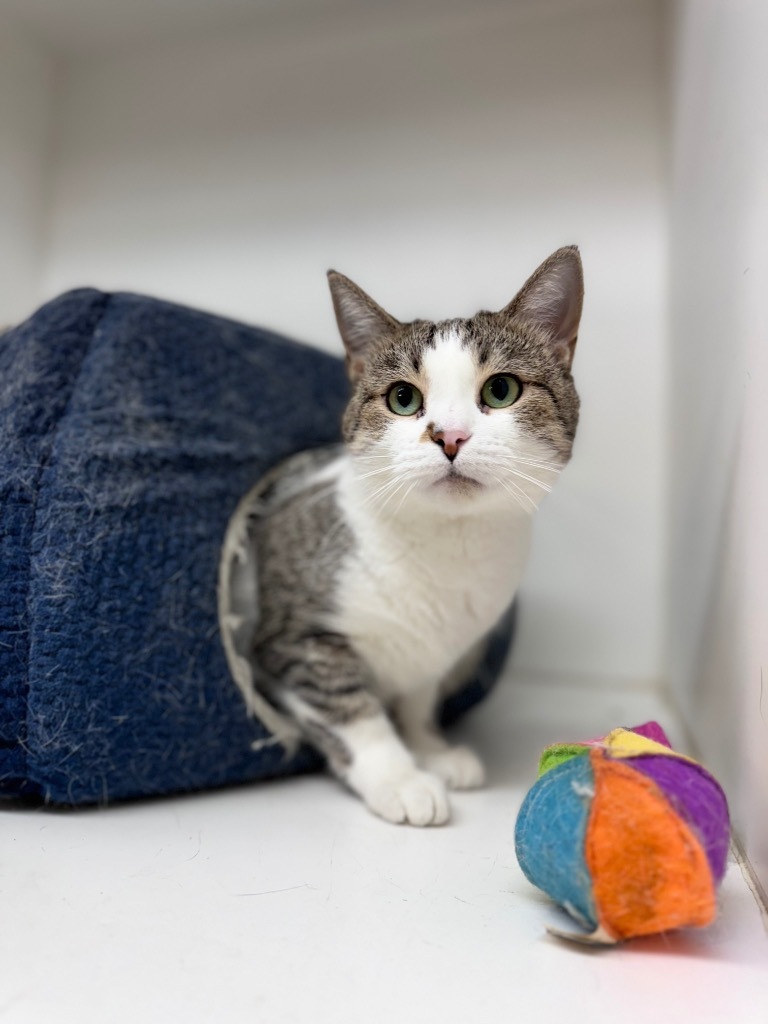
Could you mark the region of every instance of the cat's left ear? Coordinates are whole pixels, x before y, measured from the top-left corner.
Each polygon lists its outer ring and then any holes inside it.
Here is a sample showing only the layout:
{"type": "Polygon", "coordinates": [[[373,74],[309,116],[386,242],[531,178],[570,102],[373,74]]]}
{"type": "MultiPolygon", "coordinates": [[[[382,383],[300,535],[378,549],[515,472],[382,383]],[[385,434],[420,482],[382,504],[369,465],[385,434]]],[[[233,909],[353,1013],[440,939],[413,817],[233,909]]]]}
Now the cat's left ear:
{"type": "Polygon", "coordinates": [[[535,325],[543,329],[547,334],[551,351],[566,369],[571,369],[582,309],[584,288],[582,266],[578,248],[573,245],[560,248],[541,264],[508,306],[502,312],[505,316],[535,325]]]}
{"type": "Polygon", "coordinates": [[[351,280],[338,272],[331,270],[327,274],[338,326],[347,352],[347,366],[350,377],[354,382],[361,374],[365,363],[367,351],[372,342],[381,337],[392,333],[402,325],[382,308],[351,280]]]}

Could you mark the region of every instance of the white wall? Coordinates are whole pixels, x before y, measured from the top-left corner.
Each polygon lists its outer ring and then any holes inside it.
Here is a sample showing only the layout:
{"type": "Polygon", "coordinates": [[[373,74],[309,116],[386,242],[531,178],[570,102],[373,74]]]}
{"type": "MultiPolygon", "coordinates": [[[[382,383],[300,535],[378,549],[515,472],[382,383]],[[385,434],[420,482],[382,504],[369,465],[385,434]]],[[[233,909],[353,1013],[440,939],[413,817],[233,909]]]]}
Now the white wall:
{"type": "Polygon", "coordinates": [[[44,294],[85,283],[150,292],[270,326],[325,346],[338,347],[323,271],[331,264],[351,275],[400,317],[460,315],[504,304],[541,259],[561,243],[580,242],[586,267],[588,301],[575,371],[584,402],[576,459],[541,515],[536,549],[528,580],[517,659],[520,669],[623,679],[656,679],[661,675],[664,512],[663,160],[659,6],[642,0],[572,0],[438,13],[388,16],[385,9],[353,19],[317,19],[263,32],[73,60],[61,90],[56,175],[44,294]]]}
{"type": "Polygon", "coordinates": [[[704,756],[727,786],[736,821],[755,867],[768,885],[768,635],[768,319],[766,312],[768,213],[768,8],[762,0],[683,0],[678,6],[674,54],[674,138],[671,237],[671,505],[670,594],[668,656],[674,688],[704,756]]]}
{"type": "Polygon", "coordinates": [[[53,64],[48,54],[17,26],[0,19],[0,326],[13,322],[27,314],[36,304],[40,291],[40,277],[42,269],[42,237],[47,205],[47,179],[53,88],[53,64]]]}

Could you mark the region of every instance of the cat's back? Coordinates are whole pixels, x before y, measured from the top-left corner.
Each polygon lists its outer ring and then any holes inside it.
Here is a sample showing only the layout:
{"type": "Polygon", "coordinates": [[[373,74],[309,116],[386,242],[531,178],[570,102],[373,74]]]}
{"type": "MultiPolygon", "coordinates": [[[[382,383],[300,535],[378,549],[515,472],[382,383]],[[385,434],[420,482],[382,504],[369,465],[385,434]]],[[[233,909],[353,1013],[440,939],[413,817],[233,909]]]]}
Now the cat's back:
{"type": "Polygon", "coordinates": [[[348,532],[338,505],[336,486],[344,455],[341,445],[303,451],[279,464],[264,477],[255,491],[251,514],[252,534],[255,544],[261,618],[259,631],[262,635],[287,626],[289,612],[293,618],[326,613],[332,609],[334,600],[333,587],[338,568],[349,546],[348,532]]]}
{"type": "Polygon", "coordinates": [[[322,489],[339,474],[344,449],[342,445],[332,445],[301,451],[285,459],[267,472],[251,492],[251,502],[254,512],[264,520],[293,508],[299,507],[305,497],[322,489]]]}

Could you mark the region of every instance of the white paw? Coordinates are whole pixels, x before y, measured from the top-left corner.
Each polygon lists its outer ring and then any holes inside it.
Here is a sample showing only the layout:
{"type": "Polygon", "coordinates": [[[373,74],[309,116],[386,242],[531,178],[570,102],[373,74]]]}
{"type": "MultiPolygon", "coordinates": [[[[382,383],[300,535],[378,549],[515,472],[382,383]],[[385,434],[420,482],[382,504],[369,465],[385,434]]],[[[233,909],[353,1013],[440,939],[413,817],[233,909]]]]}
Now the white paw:
{"type": "Polygon", "coordinates": [[[396,779],[378,782],[372,786],[363,795],[367,805],[374,813],[393,823],[407,823],[419,826],[441,825],[449,820],[449,805],[445,786],[441,779],[430,773],[414,769],[396,779]]]}
{"type": "Polygon", "coordinates": [[[419,762],[429,771],[440,777],[452,789],[458,790],[478,788],[484,784],[485,778],[485,771],[482,763],[475,753],[469,748],[464,746],[455,746],[439,751],[427,753],[419,756],[419,762]]]}

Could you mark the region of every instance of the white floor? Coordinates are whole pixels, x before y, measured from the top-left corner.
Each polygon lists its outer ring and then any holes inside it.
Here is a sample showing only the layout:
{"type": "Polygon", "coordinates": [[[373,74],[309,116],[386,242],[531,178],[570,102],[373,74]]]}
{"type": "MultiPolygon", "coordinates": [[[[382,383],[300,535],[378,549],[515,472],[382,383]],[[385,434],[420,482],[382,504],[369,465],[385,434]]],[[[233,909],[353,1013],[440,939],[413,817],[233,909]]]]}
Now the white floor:
{"type": "Polygon", "coordinates": [[[712,929],[640,941],[612,950],[588,951],[547,937],[544,926],[561,918],[524,879],[516,864],[512,842],[516,812],[534,773],[539,748],[556,739],[582,738],[655,716],[670,726],[670,712],[650,693],[544,686],[509,681],[459,729],[486,757],[491,782],[485,791],[454,798],[454,821],[444,829],[420,830],[382,824],[331,780],[318,776],[87,812],[7,811],[0,812],[0,1018],[9,1024],[302,1022],[539,1022],[555,1016],[599,1022],[706,1021],[746,1024],[768,1022],[768,943],[759,912],[737,866],[731,863],[722,891],[722,914],[712,929]]]}

